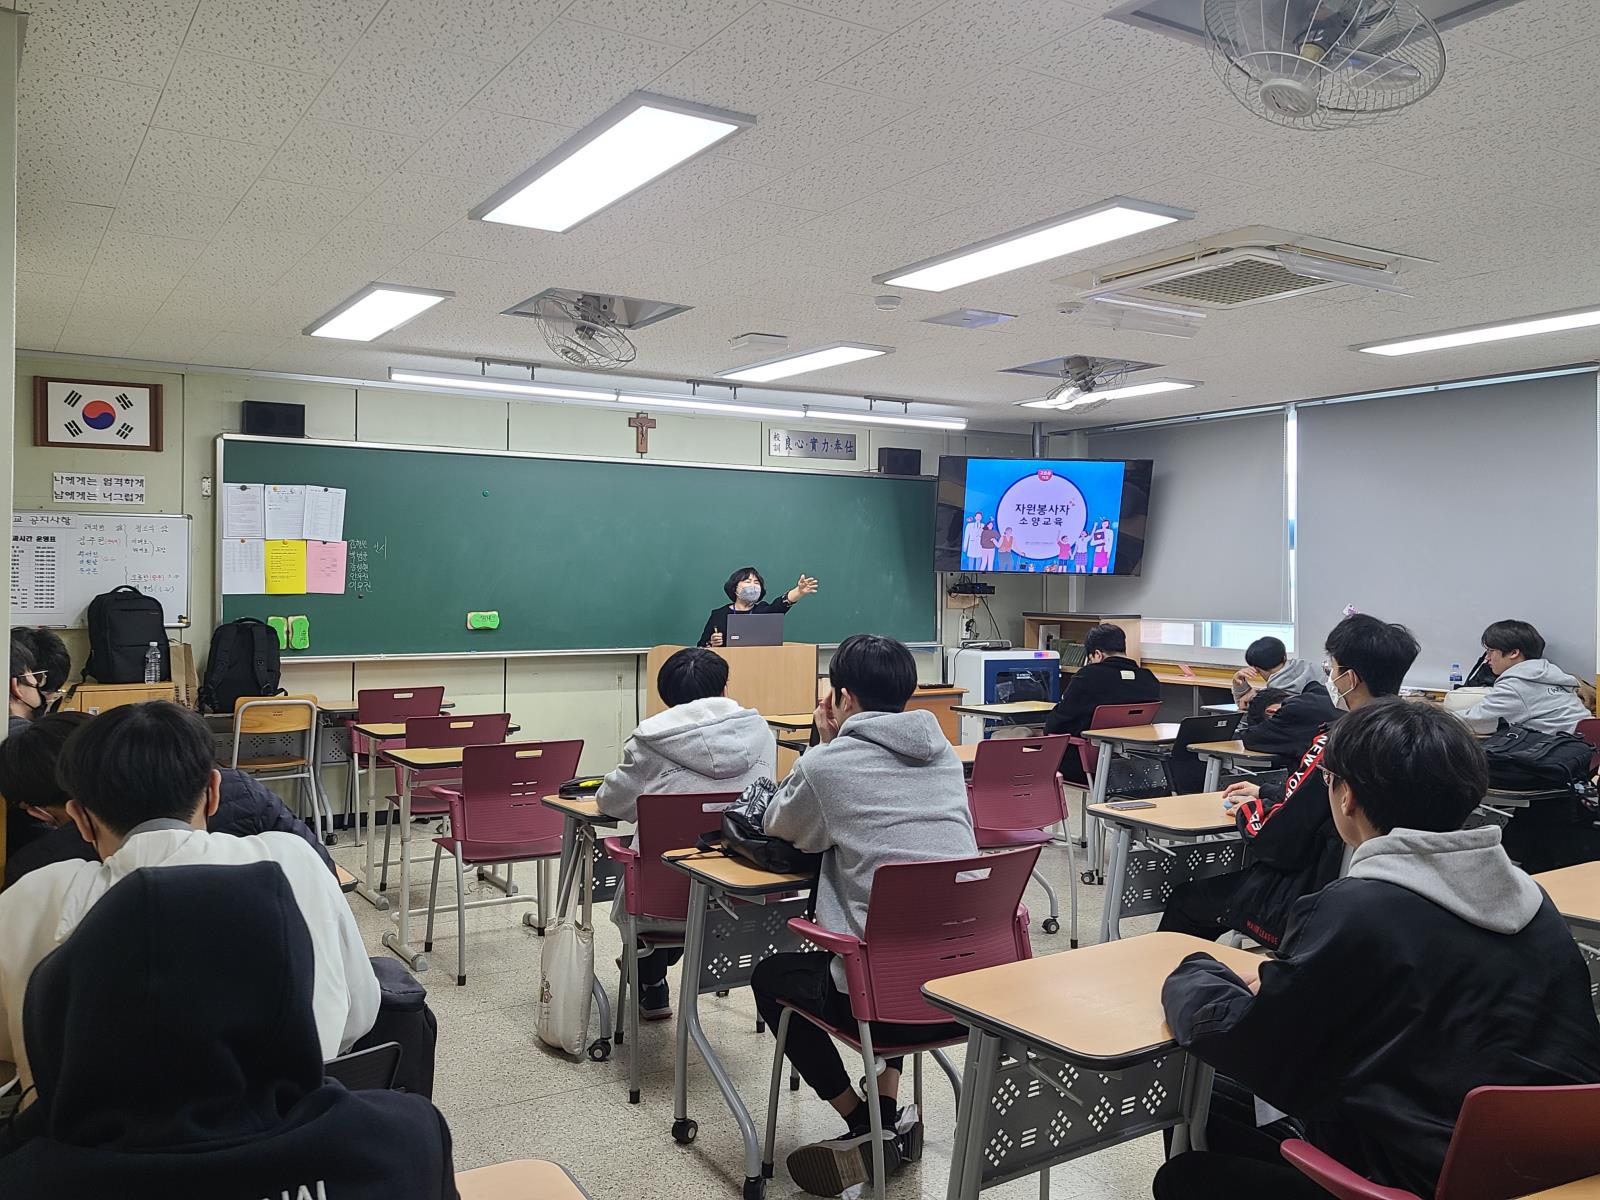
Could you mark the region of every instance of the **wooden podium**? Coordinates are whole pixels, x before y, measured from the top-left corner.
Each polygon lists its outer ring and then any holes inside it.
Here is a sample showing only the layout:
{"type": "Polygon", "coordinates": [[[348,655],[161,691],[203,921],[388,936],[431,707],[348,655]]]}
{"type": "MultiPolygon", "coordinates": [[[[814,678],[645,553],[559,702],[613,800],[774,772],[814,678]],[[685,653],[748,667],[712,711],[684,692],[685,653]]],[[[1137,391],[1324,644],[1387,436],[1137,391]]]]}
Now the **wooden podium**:
{"type": "MultiPolygon", "coordinates": [[[[728,696],[743,705],[765,715],[811,712],[817,705],[817,648],[815,644],[785,643],[778,646],[720,647],[713,650],[730,664],[728,696]]],[[[661,667],[671,655],[685,647],[661,644],[651,649],[647,657],[648,688],[646,714],[651,716],[666,709],[656,687],[656,679],[661,667]]]]}

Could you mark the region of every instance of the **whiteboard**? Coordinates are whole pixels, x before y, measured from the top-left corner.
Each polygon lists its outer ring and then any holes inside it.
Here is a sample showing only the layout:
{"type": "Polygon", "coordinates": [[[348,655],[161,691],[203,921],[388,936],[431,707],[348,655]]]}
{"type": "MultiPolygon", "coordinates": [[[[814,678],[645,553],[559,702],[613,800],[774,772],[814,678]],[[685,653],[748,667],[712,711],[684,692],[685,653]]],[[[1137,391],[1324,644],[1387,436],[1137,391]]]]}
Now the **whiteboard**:
{"type": "Polygon", "coordinates": [[[162,601],[166,626],[186,625],[189,602],[189,562],[190,518],[183,516],[21,511],[13,513],[11,560],[11,616],[13,623],[69,627],[85,626],[87,606],[95,596],[126,584],[162,601]]]}

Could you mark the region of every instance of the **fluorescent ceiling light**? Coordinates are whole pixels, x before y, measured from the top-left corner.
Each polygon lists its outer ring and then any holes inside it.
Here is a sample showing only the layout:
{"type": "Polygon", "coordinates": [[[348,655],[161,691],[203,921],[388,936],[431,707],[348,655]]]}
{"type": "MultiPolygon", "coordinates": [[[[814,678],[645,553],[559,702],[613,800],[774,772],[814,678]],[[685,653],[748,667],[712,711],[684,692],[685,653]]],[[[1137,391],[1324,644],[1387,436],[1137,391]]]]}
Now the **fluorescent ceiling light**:
{"type": "Polygon", "coordinates": [[[1193,212],[1116,196],[1097,205],[1039,223],[873,278],[876,283],[937,292],[1076,252],[1191,217],[1193,212]]]}
{"type": "Polygon", "coordinates": [[[893,351],[887,347],[850,343],[837,343],[831,345],[772,358],[743,367],[719,373],[720,378],[751,383],[762,383],[879,356],[893,351]]]}
{"type": "Polygon", "coordinates": [[[1302,276],[1389,293],[1410,296],[1410,290],[1399,282],[1397,273],[1392,267],[1382,268],[1369,267],[1291,250],[1279,249],[1275,255],[1285,269],[1302,276]]]}
{"type": "Polygon", "coordinates": [[[807,409],[807,416],[813,419],[839,421],[849,423],[959,431],[966,430],[968,423],[965,418],[919,417],[895,415],[872,412],[855,412],[813,409],[807,409]]]}
{"type": "Polygon", "coordinates": [[[615,398],[620,402],[644,408],[671,408],[716,414],[803,419],[808,415],[804,409],[775,406],[752,405],[630,393],[620,393],[615,398]]]}
{"type": "Polygon", "coordinates": [[[753,117],[637,91],[625,99],[468,214],[471,218],[562,233],[755,122],[753,117]]]}
{"type": "Polygon", "coordinates": [[[429,372],[390,368],[389,375],[391,381],[507,395],[522,395],[539,398],[611,400],[617,395],[614,389],[544,384],[538,382],[439,372],[429,372]]]}
{"type": "Polygon", "coordinates": [[[1071,393],[1052,399],[1046,398],[1018,403],[1020,407],[1038,408],[1061,411],[1087,404],[1159,394],[1192,388],[1198,385],[1194,381],[1160,380],[1146,382],[1108,390],[1071,393]]]}
{"type": "Polygon", "coordinates": [[[1600,326],[1600,309],[1585,309],[1565,312],[1512,322],[1503,322],[1399,341],[1353,347],[1361,352],[1386,356],[1400,356],[1532,336],[1600,326]]]}
{"type": "Polygon", "coordinates": [[[303,330],[305,335],[361,341],[369,341],[405,323],[443,300],[454,296],[453,292],[374,283],[369,285],[303,330]]]}

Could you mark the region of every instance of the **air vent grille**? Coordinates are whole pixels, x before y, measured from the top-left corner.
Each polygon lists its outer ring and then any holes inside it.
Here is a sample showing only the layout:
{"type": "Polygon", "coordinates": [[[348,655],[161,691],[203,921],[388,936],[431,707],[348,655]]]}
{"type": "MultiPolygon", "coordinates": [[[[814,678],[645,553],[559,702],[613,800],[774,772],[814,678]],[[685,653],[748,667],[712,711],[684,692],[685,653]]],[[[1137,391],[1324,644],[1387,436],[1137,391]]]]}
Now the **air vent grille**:
{"type": "Polygon", "coordinates": [[[1216,266],[1164,281],[1145,284],[1138,289],[1141,293],[1223,307],[1250,304],[1298,292],[1327,286],[1328,282],[1297,274],[1276,263],[1253,258],[1239,258],[1216,266]]]}

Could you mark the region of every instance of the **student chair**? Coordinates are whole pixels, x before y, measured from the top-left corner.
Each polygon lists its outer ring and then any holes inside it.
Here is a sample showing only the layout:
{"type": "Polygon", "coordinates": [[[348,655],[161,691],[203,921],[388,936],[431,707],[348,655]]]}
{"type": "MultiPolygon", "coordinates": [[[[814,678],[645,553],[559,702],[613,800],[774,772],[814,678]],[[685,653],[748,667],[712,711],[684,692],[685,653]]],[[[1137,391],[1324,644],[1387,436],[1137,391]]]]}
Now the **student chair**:
{"type": "MultiPolygon", "coordinates": [[[[1153,723],[1161,707],[1159,702],[1142,702],[1137,704],[1096,706],[1086,731],[1135,727],[1153,723]]],[[[1082,735],[1071,735],[1071,743],[1077,750],[1085,784],[1076,786],[1090,795],[1098,766],[1099,746],[1082,735]]],[[[1088,847],[1088,825],[1087,804],[1080,805],[1079,844],[1088,847]]],[[[1103,857],[1097,851],[1090,855],[1092,870],[1082,878],[1085,883],[1100,882],[1097,868],[1103,857]]]]}
{"type": "Polygon", "coordinates": [[[279,697],[241,697],[236,700],[234,712],[234,735],[229,766],[265,781],[296,781],[302,802],[301,811],[311,810],[318,839],[326,841],[324,815],[331,832],[332,814],[322,793],[318,771],[318,707],[315,695],[301,694],[279,697]],[[281,735],[292,739],[287,753],[241,759],[242,738],[253,735],[281,735]]]}
{"type": "MultiPolygon", "coordinates": [[[[361,689],[356,694],[357,708],[355,717],[346,724],[399,723],[411,717],[440,714],[445,690],[443,686],[429,686],[420,688],[396,689],[361,689]]],[[[350,731],[350,753],[346,795],[346,814],[354,823],[358,845],[361,837],[360,777],[364,772],[362,761],[371,754],[374,740],[350,731]]],[[[403,745],[402,738],[379,741],[377,748],[381,749],[403,745]]]]}
{"type": "MultiPolygon", "coordinates": [[[[1040,848],[1031,846],[988,856],[880,866],[873,878],[864,938],[830,931],[800,917],[789,920],[790,927],[815,946],[838,956],[846,976],[855,1027],[836,1027],[819,1017],[785,1004],[778,1024],[763,1156],[763,1175],[772,1176],[779,1093],[789,1021],[796,1015],[860,1052],[867,1081],[876,1079],[876,1059],[914,1055],[914,1101],[922,1108],[920,1055],[931,1051],[959,1095],[959,1079],[942,1050],[965,1041],[967,1030],[949,1037],[950,1015],[928,1005],[921,990],[929,980],[1031,958],[1026,911],[1020,907],[1022,895],[1036,864],[1040,848]],[[876,1046],[870,1024],[874,1021],[935,1027],[928,1041],[876,1046]]],[[[880,1109],[870,1082],[867,1091],[873,1143],[873,1184],[878,1200],[886,1198],[886,1184],[880,1109]]]]}
{"type": "Polygon", "coordinates": [[[1233,739],[1244,714],[1243,713],[1190,716],[1179,723],[1176,741],[1169,756],[1163,764],[1168,784],[1174,795],[1194,794],[1203,790],[1206,766],[1189,747],[1197,743],[1229,741],[1233,739]]]}
{"type": "MultiPolygon", "coordinates": [[[[1511,1200],[1600,1173],[1600,1141],[1594,1134],[1600,1127],[1600,1084],[1540,1087],[1481,1086],[1470,1091],[1463,1101],[1433,1200],[1511,1200]]],[[[1410,1191],[1376,1185],[1302,1139],[1290,1139],[1281,1145],[1281,1155],[1301,1172],[1339,1200],[1423,1200],[1410,1191]]]]}
{"type": "MultiPolygon", "coordinates": [[[[694,846],[702,835],[721,831],[721,812],[738,797],[738,792],[643,795],[638,798],[634,845],[621,836],[604,839],[606,854],[622,866],[621,905],[624,916],[622,967],[618,991],[616,1043],[629,1046],[629,1103],[640,1104],[641,1090],[638,1038],[638,960],[647,954],[683,947],[682,933],[638,928],[641,921],[683,923],[687,918],[690,881],[687,876],[665,865],[661,857],[669,851],[694,846]]],[[[699,980],[682,980],[682,989],[698,987],[699,980]]]]}
{"type": "MultiPolygon", "coordinates": [[[[542,803],[544,798],[555,794],[563,782],[576,777],[584,743],[580,740],[469,746],[464,750],[459,790],[436,786],[429,789],[432,797],[445,801],[449,815],[449,834],[436,838],[424,949],[431,952],[441,858],[447,850],[456,863],[456,906],[458,933],[458,987],[466,982],[465,949],[466,867],[554,859],[562,853],[563,816],[542,803]]],[[[542,928],[545,902],[544,870],[536,873],[536,897],[542,928]]],[[[511,895],[488,903],[522,902],[520,897],[511,895]]]]}
{"type": "Polygon", "coordinates": [[[1590,767],[1591,775],[1600,769],[1600,718],[1586,718],[1578,722],[1573,732],[1595,749],[1595,753],[1591,756],[1590,767]]]}
{"type": "MultiPolygon", "coordinates": [[[[1072,741],[1066,735],[979,742],[968,786],[968,797],[978,849],[986,851],[1031,846],[1041,847],[1055,840],[1052,830],[1059,827],[1068,852],[1069,880],[1075,876],[1073,848],[1064,828],[1067,816],[1064,786],[1058,771],[1072,741]]],[[[1059,932],[1059,901],[1056,891],[1037,869],[1032,876],[1047,893],[1050,913],[1041,925],[1045,933],[1059,932]]],[[[1070,945],[1077,948],[1077,887],[1069,887],[1072,918],[1070,945]]]]}
{"type": "Polygon", "coordinates": [[[387,1043],[361,1050],[354,1050],[324,1063],[324,1074],[326,1079],[337,1081],[348,1090],[393,1090],[403,1055],[402,1047],[396,1041],[387,1043]]]}
{"type": "MultiPolygon", "coordinates": [[[[504,743],[510,721],[509,713],[410,717],[405,720],[404,746],[408,748],[451,748],[504,743]]],[[[449,812],[449,801],[433,792],[433,785],[458,783],[461,777],[461,769],[445,767],[414,772],[411,805],[411,816],[446,816],[449,812]]],[[[383,862],[378,891],[386,891],[392,834],[401,803],[397,771],[397,791],[387,795],[386,800],[395,811],[385,823],[383,862]]]]}

